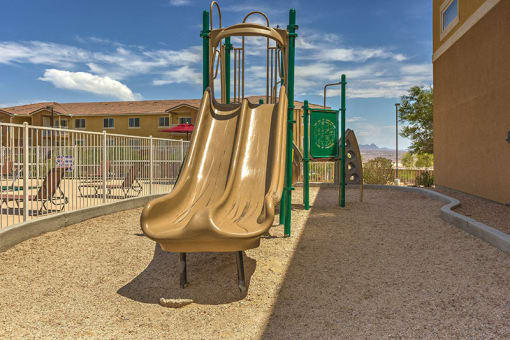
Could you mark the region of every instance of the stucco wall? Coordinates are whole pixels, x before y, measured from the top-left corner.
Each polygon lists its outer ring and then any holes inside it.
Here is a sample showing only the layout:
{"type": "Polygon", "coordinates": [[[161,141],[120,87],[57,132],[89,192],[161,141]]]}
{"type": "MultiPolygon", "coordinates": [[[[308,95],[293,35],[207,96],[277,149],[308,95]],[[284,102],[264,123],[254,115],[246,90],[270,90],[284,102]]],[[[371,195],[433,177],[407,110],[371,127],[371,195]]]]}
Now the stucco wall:
{"type": "Polygon", "coordinates": [[[448,0],[433,0],[433,25],[434,29],[433,38],[433,48],[434,52],[445,42],[446,42],[451,35],[487,0],[458,0],[459,22],[442,39],[440,39],[440,10],[441,6],[444,2],[448,2],[448,0]]]}
{"type": "Polygon", "coordinates": [[[504,203],[510,202],[510,145],[505,139],[510,128],[510,1],[502,1],[434,62],[434,127],[435,179],[438,184],[504,203]]]}

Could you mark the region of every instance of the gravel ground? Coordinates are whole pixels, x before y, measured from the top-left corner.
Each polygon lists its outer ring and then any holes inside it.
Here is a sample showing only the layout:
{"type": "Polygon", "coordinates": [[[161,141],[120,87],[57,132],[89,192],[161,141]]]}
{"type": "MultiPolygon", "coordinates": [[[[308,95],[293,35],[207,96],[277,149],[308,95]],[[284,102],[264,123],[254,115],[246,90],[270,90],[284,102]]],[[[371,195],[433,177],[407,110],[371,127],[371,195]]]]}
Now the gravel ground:
{"type": "Polygon", "coordinates": [[[337,192],[333,189],[312,188],[313,207],[310,212],[302,211],[300,189],[296,190],[292,238],[282,239],[282,226],[271,228],[271,237],[262,240],[261,247],[246,252],[245,263],[249,286],[247,295],[241,297],[236,286],[235,258],[233,254],[190,254],[188,261],[190,286],[183,290],[178,287],[177,255],[162,252],[154,243],[140,234],[139,223],[140,209],[100,217],[26,241],[0,255],[0,338],[84,338],[293,338],[502,338],[510,336],[510,257],[487,244],[443,222],[438,216],[441,203],[420,195],[395,191],[365,190],[365,203],[358,203],[358,189],[349,189],[347,193],[348,207],[343,209],[336,206],[337,192]],[[193,299],[194,303],[179,309],[161,307],[158,302],[161,297],[171,299],[193,299]]]}
{"type": "Polygon", "coordinates": [[[492,201],[455,190],[442,187],[436,187],[434,190],[455,198],[461,202],[461,206],[455,209],[455,211],[499,230],[507,234],[510,234],[510,207],[500,203],[492,201]]]}

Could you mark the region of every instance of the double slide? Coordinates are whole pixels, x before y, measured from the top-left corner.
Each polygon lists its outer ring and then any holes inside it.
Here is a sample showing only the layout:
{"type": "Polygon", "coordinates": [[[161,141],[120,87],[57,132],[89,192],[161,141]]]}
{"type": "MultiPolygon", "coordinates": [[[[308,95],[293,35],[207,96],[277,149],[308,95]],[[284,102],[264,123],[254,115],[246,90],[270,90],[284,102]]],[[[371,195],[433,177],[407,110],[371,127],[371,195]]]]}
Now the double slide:
{"type": "Polygon", "coordinates": [[[189,151],[174,189],[171,193],[156,199],[147,204],[141,215],[141,226],[144,233],[150,238],[160,244],[163,250],[173,252],[223,252],[240,251],[257,247],[260,242],[260,238],[272,225],[275,214],[275,206],[280,200],[284,186],[287,119],[287,110],[288,106],[285,86],[281,86],[277,104],[253,104],[244,98],[240,104],[220,104],[216,102],[209,87],[204,93],[189,151]]]}

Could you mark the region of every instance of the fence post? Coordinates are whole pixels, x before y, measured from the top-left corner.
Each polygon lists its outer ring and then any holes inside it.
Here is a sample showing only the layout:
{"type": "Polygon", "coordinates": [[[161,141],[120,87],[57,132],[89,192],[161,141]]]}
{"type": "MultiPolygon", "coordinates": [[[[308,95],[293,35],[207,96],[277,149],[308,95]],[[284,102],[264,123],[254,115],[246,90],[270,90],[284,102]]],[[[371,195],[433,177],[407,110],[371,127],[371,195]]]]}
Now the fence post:
{"type": "Polygon", "coordinates": [[[185,140],[181,139],[181,164],[184,160],[184,141],[185,140]]]}
{"type": "Polygon", "coordinates": [[[29,168],[29,145],[28,147],[29,139],[29,132],[28,123],[24,121],[23,126],[23,184],[23,220],[24,222],[28,220],[28,209],[29,211],[28,201],[29,189],[28,191],[29,168]]]}
{"type": "Polygon", "coordinates": [[[107,169],[106,162],[107,164],[107,135],[105,130],[103,130],[103,155],[102,159],[103,167],[102,165],[103,173],[103,203],[106,203],[106,195],[107,169]]]}
{"type": "Polygon", "coordinates": [[[154,168],[153,151],[153,139],[152,134],[150,137],[149,135],[150,145],[150,167],[149,171],[150,181],[149,194],[152,195],[153,193],[153,179],[154,171],[153,166],[154,168]]]}
{"type": "MultiPolygon", "coordinates": [[[[40,150],[38,145],[32,147],[35,148],[36,152],[36,157],[35,161],[36,165],[36,179],[39,179],[39,164],[40,154],[40,150]]],[[[37,133],[38,133],[37,129],[36,132],[37,133]]]]}

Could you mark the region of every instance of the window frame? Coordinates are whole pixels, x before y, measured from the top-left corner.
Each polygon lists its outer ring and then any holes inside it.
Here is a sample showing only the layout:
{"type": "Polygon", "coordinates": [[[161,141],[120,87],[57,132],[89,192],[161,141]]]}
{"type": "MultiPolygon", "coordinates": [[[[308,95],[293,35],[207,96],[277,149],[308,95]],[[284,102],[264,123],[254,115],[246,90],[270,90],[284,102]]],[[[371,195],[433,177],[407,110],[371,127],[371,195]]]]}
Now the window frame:
{"type": "Polygon", "coordinates": [[[166,116],[160,116],[158,120],[158,127],[163,128],[169,127],[170,125],[170,117],[166,116]],[[166,125],[161,125],[161,120],[164,119],[169,123],[166,125]]]}
{"type": "Polygon", "coordinates": [[[450,33],[455,26],[459,23],[459,13],[460,1],[458,0],[446,0],[441,4],[440,9],[440,40],[443,40],[448,33],[450,33]],[[450,7],[455,1],[457,4],[457,10],[456,17],[449,23],[447,27],[444,27],[444,15],[445,13],[450,7]]]}
{"type": "Polygon", "coordinates": [[[131,129],[137,129],[141,128],[141,119],[138,117],[128,117],[128,128],[131,129]],[[138,121],[138,126],[131,126],[131,120],[138,121]]]}
{"type": "Polygon", "coordinates": [[[192,124],[192,117],[184,116],[182,117],[178,117],[178,122],[179,126],[181,124],[192,124]],[[189,123],[183,122],[181,122],[181,119],[189,119],[189,123]]]}
{"type": "Polygon", "coordinates": [[[115,127],[115,123],[114,118],[104,118],[103,121],[103,129],[114,129],[115,127]],[[109,126],[105,126],[105,123],[107,120],[112,122],[112,126],[111,127],[109,126]]]}
{"type": "Polygon", "coordinates": [[[86,127],[86,122],[84,118],[76,118],[74,121],[74,129],[85,129],[86,127]],[[77,124],[78,120],[79,121],[83,122],[83,126],[78,127],[77,124]]]}
{"type": "Polygon", "coordinates": [[[58,119],[58,118],[54,120],[54,126],[55,128],[68,129],[69,127],[69,123],[68,119],[58,119]],[[65,122],[65,126],[61,126],[61,122],[65,122]]]}

